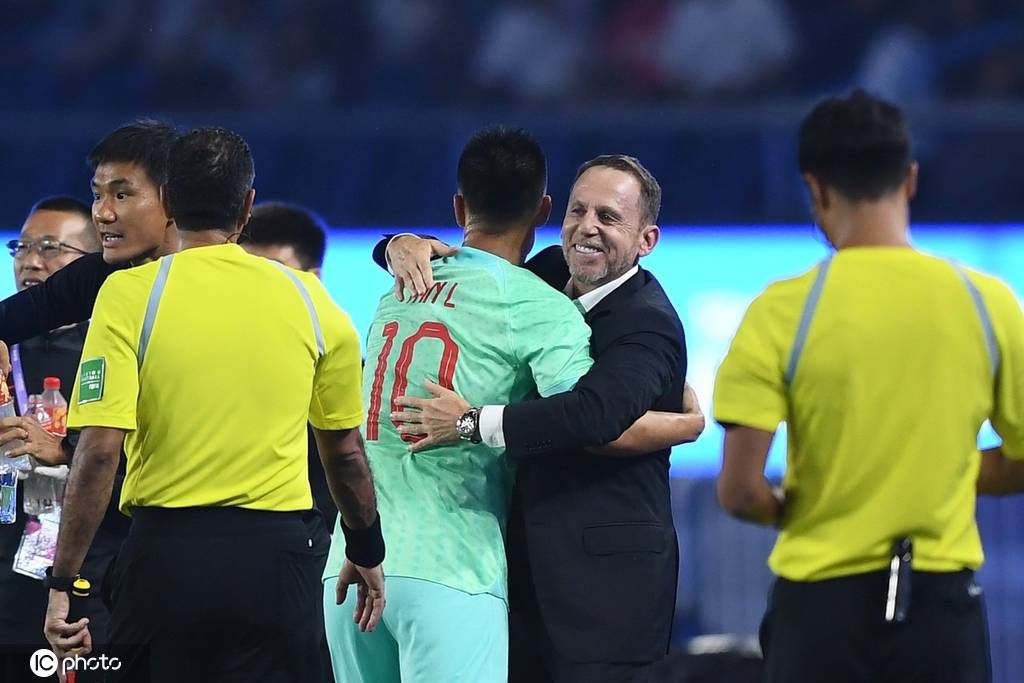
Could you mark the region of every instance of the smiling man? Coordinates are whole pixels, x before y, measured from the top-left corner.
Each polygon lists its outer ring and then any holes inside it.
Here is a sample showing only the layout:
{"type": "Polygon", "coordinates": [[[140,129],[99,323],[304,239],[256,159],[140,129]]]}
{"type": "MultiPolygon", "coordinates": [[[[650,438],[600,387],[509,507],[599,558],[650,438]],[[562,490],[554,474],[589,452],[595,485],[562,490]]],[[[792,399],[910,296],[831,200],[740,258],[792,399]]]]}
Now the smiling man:
{"type": "Polygon", "coordinates": [[[83,256],[57,272],[40,286],[21,291],[0,303],[0,340],[12,344],[69,324],[77,323],[90,318],[98,290],[109,274],[116,270],[138,264],[177,250],[178,236],[173,220],[168,217],[159,201],[159,188],[166,179],[167,154],[177,135],[175,129],[167,123],[150,120],[140,120],[118,128],[101,140],[88,156],[87,163],[94,169],[92,217],[101,239],[102,252],[83,256]]]}
{"type": "MultiPolygon", "coordinates": [[[[678,555],[669,491],[669,446],[696,438],[703,426],[700,414],[682,414],[686,358],[683,328],[676,312],[654,275],[639,267],[639,259],[653,252],[659,239],[660,185],[635,157],[608,154],[586,162],[578,170],[562,225],[562,246],[545,249],[525,266],[573,299],[592,331],[591,352],[596,363],[572,391],[510,405],[472,407],[452,391],[433,389],[437,399],[399,398],[398,403],[421,409],[393,414],[403,433],[428,434],[412,451],[457,438],[478,439],[515,457],[518,468],[507,531],[510,619],[510,679],[514,681],[647,681],[668,648],[674,611],[678,555]],[[669,429],[652,432],[642,426],[655,410],[669,429]],[[643,445],[609,454],[598,447],[613,441],[623,447],[624,441],[643,445]],[[614,585],[614,599],[596,599],[614,585]],[[639,439],[628,438],[640,426],[639,439]]],[[[407,237],[387,249],[395,274],[416,289],[433,284],[417,280],[413,273],[431,273],[425,256],[439,244],[407,237]],[[412,266],[401,256],[405,249],[417,249],[421,261],[412,266]]]]}

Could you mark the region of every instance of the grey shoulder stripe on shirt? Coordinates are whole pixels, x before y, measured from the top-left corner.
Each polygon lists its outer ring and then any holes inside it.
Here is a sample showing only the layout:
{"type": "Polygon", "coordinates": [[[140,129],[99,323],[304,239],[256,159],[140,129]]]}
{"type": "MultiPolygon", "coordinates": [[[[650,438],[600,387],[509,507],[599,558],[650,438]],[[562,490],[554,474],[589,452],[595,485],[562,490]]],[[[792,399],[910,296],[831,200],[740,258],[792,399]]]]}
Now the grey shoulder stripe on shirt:
{"type": "Polygon", "coordinates": [[[319,355],[323,356],[325,352],[325,344],[319,319],[315,307],[309,294],[306,288],[299,277],[287,267],[275,261],[271,261],[284,273],[288,276],[299,291],[305,303],[312,322],[315,337],[319,355]]]}
{"type": "Polygon", "coordinates": [[[149,295],[138,346],[138,362],[140,369],[148,348],[159,306],[166,284],[174,255],[164,256],[160,263],[160,266],[149,295]]]}
{"type": "Polygon", "coordinates": [[[981,322],[991,363],[993,375],[997,374],[1000,363],[1000,353],[991,318],[988,308],[979,290],[963,268],[959,264],[953,263],[953,267],[957,270],[973,301],[981,322]]]}
{"type": "Polygon", "coordinates": [[[795,376],[799,361],[804,349],[812,320],[820,299],[831,262],[831,256],[819,264],[817,273],[805,303],[791,352],[785,375],[785,386],[790,386],[795,376]]]}

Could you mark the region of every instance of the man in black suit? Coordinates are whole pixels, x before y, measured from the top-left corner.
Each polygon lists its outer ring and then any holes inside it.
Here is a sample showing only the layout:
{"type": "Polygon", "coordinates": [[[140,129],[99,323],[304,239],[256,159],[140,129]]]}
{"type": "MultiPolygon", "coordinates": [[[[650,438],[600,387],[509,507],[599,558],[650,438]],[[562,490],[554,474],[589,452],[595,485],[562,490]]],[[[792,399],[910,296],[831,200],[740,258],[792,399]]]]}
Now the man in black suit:
{"type": "MultiPolygon", "coordinates": [[[[647,410],[681,411],[687,355],[681,321],[655,277],[638,267],[638,259],[652,252],[661,236],[656,224],[661,192],[656,180],[634,157],[603,155],[581,166],[574,184],[562,228],[562,248],[545,249],[526,266],[577,301],[593,331],[591,345],[596,364],[571,392],[511,406],[468,406],[456,393],[434,389],[436,399],[398,399],[411,408],[393,416],[428,437],[412,447],[417,451],[458,438],[479,439],[516,457],[518,472],[507,534],[510,577],[510,677],[512,681],[647,681],[668,648],[674,611],[679,551],[671,514],[668,447],[627,458],[595,455],[593,449],[616,439],[647,410]]],[[[428,242],[394,242],[387,255],[397,275],[413,293],[429,285],[428,242]]]]}

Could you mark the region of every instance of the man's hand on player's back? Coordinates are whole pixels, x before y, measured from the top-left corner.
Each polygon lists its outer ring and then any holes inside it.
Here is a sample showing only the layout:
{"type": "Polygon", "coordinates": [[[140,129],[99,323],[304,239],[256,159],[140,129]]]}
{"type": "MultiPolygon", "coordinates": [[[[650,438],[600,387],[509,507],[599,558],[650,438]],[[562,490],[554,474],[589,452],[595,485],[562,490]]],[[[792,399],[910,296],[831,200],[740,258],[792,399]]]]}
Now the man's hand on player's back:
{"type": "Polygon", "coordinates": [[[450,246],[436,239],[425,239],[409,234],[394,237],[386,248],[386,259],[396,280],[395,291],[397,300],[404,301],[404,292],[407,288],[414,296],[424,295],[434,284],[431,263],[431,258],[452,256],[460,248],[450,246]]]}

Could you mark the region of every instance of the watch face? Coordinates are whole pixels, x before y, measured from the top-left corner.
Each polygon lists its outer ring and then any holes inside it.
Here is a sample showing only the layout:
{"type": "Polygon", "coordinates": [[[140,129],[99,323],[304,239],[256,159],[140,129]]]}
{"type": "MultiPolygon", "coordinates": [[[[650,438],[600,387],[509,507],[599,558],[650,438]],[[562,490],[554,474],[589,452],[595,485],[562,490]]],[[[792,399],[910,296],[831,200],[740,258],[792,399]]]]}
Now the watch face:
{"type": "Polygon", "coordinates": [[[474,428],[472,424],[472,420],[467,416],[464,415],[458,419],[456,426],[456,430],[459,437],[465,439],[469,438],[472,434],[474,428]]]}

